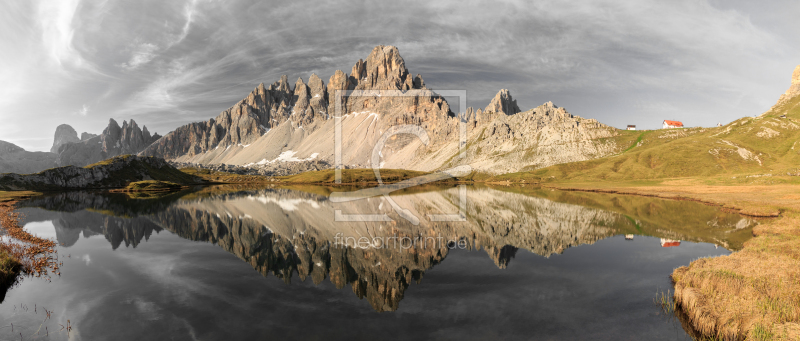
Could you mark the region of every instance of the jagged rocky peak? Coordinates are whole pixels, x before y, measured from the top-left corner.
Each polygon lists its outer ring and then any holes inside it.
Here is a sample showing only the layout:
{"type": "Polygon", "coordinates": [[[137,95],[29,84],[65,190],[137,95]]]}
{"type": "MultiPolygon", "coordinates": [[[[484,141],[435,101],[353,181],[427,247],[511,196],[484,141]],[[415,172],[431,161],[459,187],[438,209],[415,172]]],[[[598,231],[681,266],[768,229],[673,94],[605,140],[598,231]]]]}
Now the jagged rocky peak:
{"type": "Polygon", "coordinates": [[[312,74],[307,85],[300,77],[296,82],[294,92],[295,103],[291,115],[296,116],[298,117],[291,120],[301,125],[305,125],[310,123],[320,116],[324,116],[327,112],[327,92],[321,79],[316,74],[312,74]]]}
{"type": "Polygon", "coordinates": [[[270,85],[269,90],[277,91],[287,93],[291,93],[291,89],[288,80],[288,76],[286,75],[282,75],[281,79],[270,85]]]}
{"type": "Polygon", "coordinates": [[[97,162],[112,157],[124,154],[137,154],[162,136],[156,134],[151,134],[146,127],[141,128],[134,120],[126,121],[120,126],[116,120],[109,118],[109,123],[100,135],[84,133],[81,140],[64,145],[59,152],[56,162],[60,167],[69,165],[82,166],[97,162]]]}
{"type": "Polygon", "coordinates": [[[339,69],[329,80],[328,94],[335,97],[335,90],[397,90],[424,89],[424,82],[419,74],[415,77],[410,74],[403,59],[400,55],[397,47],[380,45],[374,48],[366,60],[359,59],[352,68],[349,76],[339,69]]]}
{"type": "Polygon", "coordinates": [[[101,142],[103,147],[103,151],[106,152],[108,157],[124,154],[134,154],[141,150],[154,141],[148,130],[146,135],[143,130],[139,128],[138,124],[134,120],[124,121],[121,127],[114,119],[110,119],[108,126],[101,135],[101,142]]]}
{"type": "Polygon", "coordinates": [[[327,89],[323,81],[316,74],[312,74],[308,84],[310,99],[309,106],[312,111],[309,116],[315,116],[322,115],[327,117],[328,97],[327,89]]]}
{"type": "Polygon", "coordinates": [[[80,140],[76,131],[70,125],[66,124],[62,124],[57,127],[55,132],[53,145],[49,151],[53,153],[58,153],[59,147],[66,143],[75,142],[79,142],[80,140]]]}
{"type": "Polygon", "coordinates": [[[781,96],[777,104],[783,103],[796,96],[800,95],[800,64],[795,69],[792,75],[791,83],[789,89],[783,94],[781,96]]]}
{"type": "Polygon", "coordinates": [[[779,98],[776,104],[771,107],[768,111],[764,112],[761,116],[769,114],[774,112],[778,114],[785,114],[789,108],[784,107],[790,100],[800,95],[800,65],[798,65],[793,72],[791,81],[789,89],[783,94],[779,98]]]}
{"type": "Polygon", "coordinates": [[[800,65],[798,65],[795,69],[793,73],[790,88],[787,92],[787,95],[792,96],[800,95],[800,65]]]}
{"type": "Polygon", "coordinates": [[[368,90],[377,89],[381,90],[390,89],[402,89],[407,80],[410,76],[403,59],[400,55],[397,47],[380,45],[375,47],[365,61],[360,60],[353,68],[353,74],[357,75],[358,83],[357,90],[368,90]]]}
{"type": "Polygon", "coordinates": [[[109,151],[118,148],[118,144],[121,134],[122,129],[116,121],[112,118],[111,118],[108,125],[101,134],[101,142],[103,151],[109,151]]]}
{"type": "Polygon", "coordinates": [[[309,100],[310,98],[308,86],[304,82],[302,78],[298,78],[295,84],[294,95],[296,99],[295,106],[292,111],[292,115],[298,114],[302,114],[304,115],[309,105],[309,100]]]}
{"type": "Polygon", "coordinates": [[[488,112],[503,113],[507,115],[512,115],[520,112],[521,111],[517,104],[516,100],[513,99],[508,89],[501,89],[495,96],[491,101],[489,105],[484,109],[484,112],[488,112]]]}

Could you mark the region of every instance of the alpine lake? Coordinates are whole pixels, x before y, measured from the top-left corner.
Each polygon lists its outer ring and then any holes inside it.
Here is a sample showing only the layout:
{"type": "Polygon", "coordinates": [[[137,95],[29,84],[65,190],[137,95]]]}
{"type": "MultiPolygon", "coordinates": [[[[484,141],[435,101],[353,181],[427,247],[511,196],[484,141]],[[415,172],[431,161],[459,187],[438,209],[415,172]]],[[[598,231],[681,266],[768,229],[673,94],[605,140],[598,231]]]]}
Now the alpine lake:
{"type": "Polygon", "coordinates": [[[309,186],[207,186],[160,194],[89,192],[53,193],[17,203],[22,225],[32,234],[56,240],[60,275],[22,278],[6,292],[0,305],[0,340],[358,340],[362,339],[437,340],[692,340],[669,303],[672,271],[699,258],[726,255],[741,248],[759,221],[697,202],[595,193],[561,191],[531,186],[492,186],[451,184],[413,188],[359,198],[333,195],[352,188],[309,186]]]}

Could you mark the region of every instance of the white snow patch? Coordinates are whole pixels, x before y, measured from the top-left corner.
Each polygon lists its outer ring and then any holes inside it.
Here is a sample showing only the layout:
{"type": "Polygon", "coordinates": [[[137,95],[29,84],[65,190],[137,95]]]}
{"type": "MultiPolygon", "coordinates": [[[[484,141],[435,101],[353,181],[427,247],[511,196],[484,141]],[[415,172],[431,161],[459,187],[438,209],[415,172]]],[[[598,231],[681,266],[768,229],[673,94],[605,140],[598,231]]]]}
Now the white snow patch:
{"type": "Polygon", "coordinates": [[[277,158],[271,160],[263,159],[255,164],[262,165],[268,164],[276,162],[295,162],[310,161],[316,158],[320,153],[315,153],[311,154],[308,158],[302,159],[298,158],[294,156],[297,152],[290,150],[282,152],[277,158]]]}
{"type": "Polygon", "coordinates": [[[313,209],[318,209],[320,208],[319,204],[315,201],[307,199],[278,199],[271,197],[263,196],[257,197],[253,196],[249,196],[248,200],[260,202],[264,204],[272,203],[277,205],[284,211],[293,211],[297,210],[300,204],[305,204],[310,205],[313,209]]]}

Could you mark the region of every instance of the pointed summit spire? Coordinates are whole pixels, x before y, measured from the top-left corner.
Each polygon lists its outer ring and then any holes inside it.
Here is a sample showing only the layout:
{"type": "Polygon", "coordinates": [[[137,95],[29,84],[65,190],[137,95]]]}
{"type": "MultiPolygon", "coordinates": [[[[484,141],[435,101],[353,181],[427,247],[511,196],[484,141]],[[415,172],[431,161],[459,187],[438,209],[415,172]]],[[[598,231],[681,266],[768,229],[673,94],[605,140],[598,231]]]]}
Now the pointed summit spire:
{"type": "Polygon", "coordinates": [[[489,105],[485,108],[484,112],[490,112],[503,113],[507,115],[513,115],[521,111],[517,104],[516,100],[514,100],[510,94],[509,90],[505,89],[501,89],[492,100],[489,105]]]}

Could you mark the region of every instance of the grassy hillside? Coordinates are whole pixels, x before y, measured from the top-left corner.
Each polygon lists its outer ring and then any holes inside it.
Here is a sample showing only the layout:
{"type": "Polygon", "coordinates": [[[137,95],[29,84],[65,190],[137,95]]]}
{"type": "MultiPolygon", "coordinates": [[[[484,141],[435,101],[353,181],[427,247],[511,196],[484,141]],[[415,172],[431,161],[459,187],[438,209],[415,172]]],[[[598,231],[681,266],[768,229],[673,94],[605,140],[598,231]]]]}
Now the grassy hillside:
{"type": "Polygon", "coordinates": [[[752,175],[763,176],[796,175],[800,173],[800,97],[797,97],[756,118],[746,117],[735,121],[725,126],[716,128],[696,128],[643,131],[629,149],[615,156],[587,161],[562,164],[528,172],[514,173],[497,176],[496,180],[560,181],[627,180],[639,180],[668,178],[726,176],[730,178],[752,175]]]}

